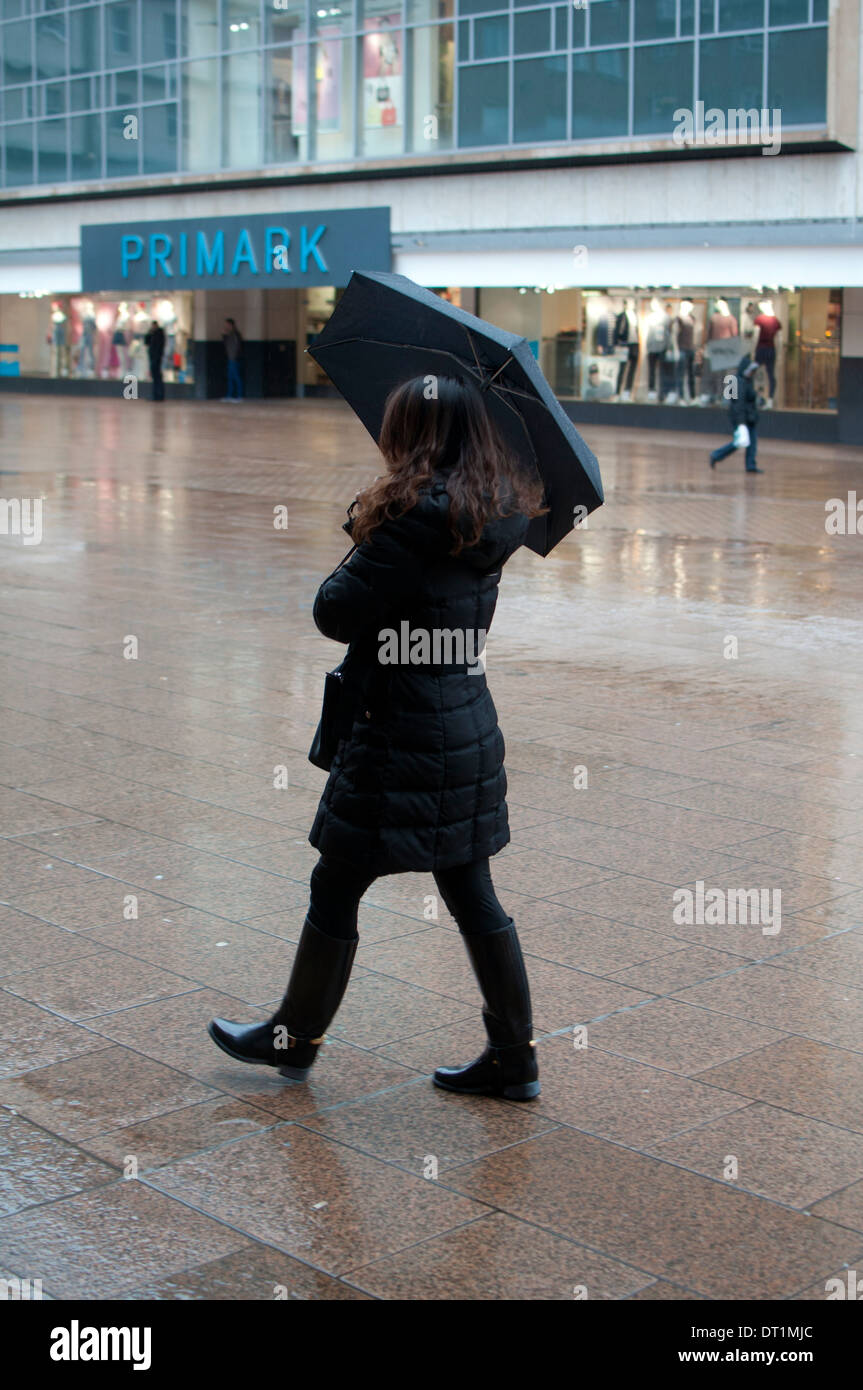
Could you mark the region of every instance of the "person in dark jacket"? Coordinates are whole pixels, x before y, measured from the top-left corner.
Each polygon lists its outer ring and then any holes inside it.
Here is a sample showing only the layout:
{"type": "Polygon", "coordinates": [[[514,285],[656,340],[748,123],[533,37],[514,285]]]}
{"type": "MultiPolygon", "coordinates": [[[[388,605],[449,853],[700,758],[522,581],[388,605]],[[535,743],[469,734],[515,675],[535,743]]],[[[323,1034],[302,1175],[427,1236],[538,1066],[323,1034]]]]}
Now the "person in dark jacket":
{"type": "Polygon", "coordinates": [[[208,1026],[212,1039],[234,1059],[277,1066],[289,1078],[304,1081],[346,989],[357,944],[357,905],[379,875],[409,871],[430,871],[461,933],[482,993],[488,1047],[468,1066],[438,1068],[434,1084],[449,1090],[528,1101],[539,1094],[528,982],[515,926],[495,896],[488,859],[509,842],[503,740],[480,658],[495,609],[502,566],[524,541],[530,517],[542,512],[542,486],[511,463],[475,384],[454,378],[437,378],[437,396],[427,399],[428,377],[403,382],[388,398],[379,445],[388,467],[353,503],[346,526],[357,548],[317,591],[313,619],[323,635],[348,646],[343,665],[343,730],[309,838],[321,855],[312,873],[310,902],[286,994],[277,1013],[263,1024],[243,1025],[217,1018],[208,1026]]]}
{"type": "MultiPolygon", "coordinates": [[[[757,465],[756,455],[757,447],[757,430],[759,411],[758,398],[754,382],[759,365],[747,354],[740,361],[734,383],[734,389],[729,405],[730,418],[733,432],[742,424],[747,426],[749,433],[749,443],[746,449],[745,468],[747,473],[759,473],[764,472],[757,465]]],[[[710,454],[710,465],[713,469],[717,462],[734,452],[738,446],[733,440],[710,454]]]]}
{"type": "Polygon", "coordinates": [[[222,339],[226,354],[227,364],[227,395],[222,400],[236,402],[242,400],[243,396],[242,362],[243,346],[242,336],[233,318],[226,318],[224,322],[224,329],[222,339]]]}
{"type": "Polygon", "coordinates": [[[144,338],[148,353],[150,372],[153,383],[153,391],[152,400],[157,401],[163,401],[165,397],[162,373],[162,363],[165,346],[165,332],[155,319],[144,338]]]}

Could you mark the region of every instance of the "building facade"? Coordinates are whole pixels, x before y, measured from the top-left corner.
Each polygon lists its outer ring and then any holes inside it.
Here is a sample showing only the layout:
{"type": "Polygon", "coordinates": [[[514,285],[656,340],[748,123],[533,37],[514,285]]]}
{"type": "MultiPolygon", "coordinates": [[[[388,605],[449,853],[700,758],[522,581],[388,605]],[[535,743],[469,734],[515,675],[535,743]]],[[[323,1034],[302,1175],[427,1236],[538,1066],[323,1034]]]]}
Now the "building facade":
{"type": "Polygon", "coordinates": [[[489,0],[106,0],[102,3],[0,0],[0,388],[109,392],[148,372],[143,336],[155,317],[166,332],[164,372],[174,394],[223,395],[222,323],[229,314],[245,334],[249,394],[284,395],[328,390],[305,348],[322,327],[353,268],[393,268],[530,340],[553,387],[578,419],[716,429],[727,375],[743,351],[757,353],[771,410],[765,433],[863,443],[863,235],[861,231],[861,21],[859,0],[575,0],[574,4],[489,0]]]}

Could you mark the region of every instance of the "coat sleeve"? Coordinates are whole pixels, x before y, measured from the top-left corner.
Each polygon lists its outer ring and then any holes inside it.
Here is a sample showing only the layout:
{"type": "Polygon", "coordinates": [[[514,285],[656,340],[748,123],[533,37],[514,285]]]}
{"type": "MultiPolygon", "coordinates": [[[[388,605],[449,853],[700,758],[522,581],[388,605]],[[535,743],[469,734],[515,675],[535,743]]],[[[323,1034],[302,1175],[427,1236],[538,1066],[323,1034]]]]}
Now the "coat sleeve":
{"type": "Polygon", "coordinates": [[[347,562],[321,585],[314,602],[313,617],[318,629],[324,636],[348,644],[363,632],[379,629],[387,617],[410,601],[418,590],[428,566],[447,552],[451,537],[436,515],[424,516],[416,506],[404,516],[383,522],[368,540],[362,543],[347,562]]]}

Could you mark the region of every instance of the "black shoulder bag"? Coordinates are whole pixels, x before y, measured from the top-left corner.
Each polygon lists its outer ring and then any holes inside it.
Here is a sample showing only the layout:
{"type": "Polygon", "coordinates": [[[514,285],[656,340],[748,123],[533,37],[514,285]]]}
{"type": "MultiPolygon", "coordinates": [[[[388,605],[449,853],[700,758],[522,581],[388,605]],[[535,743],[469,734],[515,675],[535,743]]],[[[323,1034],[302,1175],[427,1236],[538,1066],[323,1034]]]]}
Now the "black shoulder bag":
{"type": "MultiPolygon", "coordinates": [[[[330,772],[340,738],[345,718],[344,701],[344,661],[332,671],[326,673],[321,715],[308,756],[309,761],[322,770],[330,772]]],[[[332,578],[352,556],[356,548],[355,544],[328,578],[332,578]]]]}

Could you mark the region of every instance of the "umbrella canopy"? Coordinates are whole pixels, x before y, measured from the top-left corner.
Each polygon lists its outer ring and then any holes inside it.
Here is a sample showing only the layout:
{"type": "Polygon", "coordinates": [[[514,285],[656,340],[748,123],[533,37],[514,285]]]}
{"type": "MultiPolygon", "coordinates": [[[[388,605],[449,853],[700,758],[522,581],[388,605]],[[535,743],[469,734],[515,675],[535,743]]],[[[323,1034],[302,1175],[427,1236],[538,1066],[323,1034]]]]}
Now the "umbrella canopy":
{"type": "Polygon", "coordinates": [[[544,556],[587,514],[603,504],[603,493],[598,462],[553,394],[526,340],[496,327],[452,305],[401,274],[355,272],[327,325],[308,349],[376,441],[380,435],[386,398],[394,387],[415,376],[451,375],[472,378],[485,392],[489,412],[509,448],[524,465],[541,476],[550,512],[531,521],[525,544],[544,556]]]}

